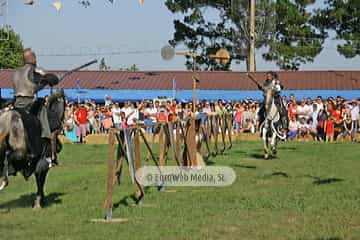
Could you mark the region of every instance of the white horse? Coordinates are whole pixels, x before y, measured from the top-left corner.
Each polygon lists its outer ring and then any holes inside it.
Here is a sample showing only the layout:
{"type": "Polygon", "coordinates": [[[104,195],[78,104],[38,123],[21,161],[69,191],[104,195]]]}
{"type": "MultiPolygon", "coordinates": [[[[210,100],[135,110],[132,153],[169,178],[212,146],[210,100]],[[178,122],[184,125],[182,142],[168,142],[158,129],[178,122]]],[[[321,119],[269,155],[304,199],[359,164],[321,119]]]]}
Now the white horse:
{"type": "Polygon", "coordinates": [[[275,155],[277,152],[276,148],[278,139],[285,140],[286,138],[286,133],[280,132],[279,127],[279,122],[281,118],[280,114],[276,105],[274,101],[274,90],[270,87],[265,89],[264,96],[265,119],[260,126],[260,134],[264,142],[264,158],[267,159],[269,158],[270,148],[273,155],[275,155]],[[270,142],[270,147],[269,145],[270,142]]]}

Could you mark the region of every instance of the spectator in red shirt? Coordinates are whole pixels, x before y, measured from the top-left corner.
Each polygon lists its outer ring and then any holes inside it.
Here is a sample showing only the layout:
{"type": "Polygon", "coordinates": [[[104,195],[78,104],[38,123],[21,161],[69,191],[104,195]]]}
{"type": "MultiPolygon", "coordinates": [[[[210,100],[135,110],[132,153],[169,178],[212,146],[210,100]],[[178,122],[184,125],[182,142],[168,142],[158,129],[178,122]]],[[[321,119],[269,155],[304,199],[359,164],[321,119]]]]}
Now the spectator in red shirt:
{"type": "Polygon", "coordinates": [[[157,121],[163,123],[167,122],[168,118],[165,108],[160,108],[160,111],[157,115],[157,121]]]}
{"type": "Polygon", "coordinates": [[[288,119],[291,119],[296,118],[297,114],[297,105],[295,101],[291,101],[289,106],[288,109],[288,119]]]}
{"type": "Polygon", "coordinates": [[[333,117],[328,117],[328,118],[325,122],[324,126],[324,130],[326,134],[326,141],[329,142],[333,142],[334,136],[334,121],[333,117]]]}
{"type": "Polygon", "coordinates": [[[238,103],[237,103],[235,108],[236,108],[235,112],[234,113],[234,118],[236,133],[240,133],[242,118],[242,114],[244,110],[244,108],[238,103]]]}
{"type": "Polygon", "coordinates": [[[77,124],[77,133],[76,131],[78,142],[84,142],[85,136],[86,138],[87,120],[87,110],[83,104],[80,104],[79,108],[75,111],[75,115],[74,119],[76,124],[77,124]]]}
{"type": "Polygon", "coordinates": [[[177,106],[177,104],[176,100],[172,100],[172,102],[170,106],[169,105],[169,109],[172,113],[176,113],[175,112],[177,106]]]}

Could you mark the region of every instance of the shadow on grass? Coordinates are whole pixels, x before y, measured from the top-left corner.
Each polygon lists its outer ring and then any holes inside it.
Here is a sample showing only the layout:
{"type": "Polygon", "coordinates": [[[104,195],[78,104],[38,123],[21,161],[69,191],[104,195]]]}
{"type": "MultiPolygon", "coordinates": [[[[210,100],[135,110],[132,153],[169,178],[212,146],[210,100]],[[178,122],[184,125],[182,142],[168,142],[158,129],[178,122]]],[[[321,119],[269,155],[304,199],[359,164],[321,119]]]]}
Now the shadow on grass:
{"type": "MultiPolygon", "coordinates": [[[[0,209],[24,208],[28,208],[33,206],[34,201],[36,197],[35,193],[31,194],[29,194],[20,196],[18,199],[8,201],[1,204],[0,205],[0,209]]],[[[45,208],[52,206],[50,205],[58,204],[62,203],[61,196],[65,195],[65,193],[62,193],[56,192],[45,196],[45,199],[43,200],[42,207],[45,208]]]]}
{"type": "MultiPolygon", "coordinates": [[[[137,204],[138,200],[139,200],[135,194],[135,193],[124,197],[120,200],[117,202],[113,203],[113,208],[116,209],[120,207],[121,206],[130,207],[137,204]],[[129,202],[130,198],[132,201],[133,202],[129,202]]],[[[144,190],[146,196],[149,193],[150,187],[145,187],[144,190]]]]}
{"type": "Polygon", "coordinates": [[[119,201],[113,204],[113,208],[115,209],[120,207],[120,205],[124,206],[129,207],[130,205],[127,200],[130,198],[132,198],[132,196],[126,196],[124,197],[119,201]]]}
{"type": "Polygon", "coordinates": [[[283,172],[275,172],[270,175],[271,176],[280,176],[284,177],[289,178],[289,175],[287,173],[283,172]]]}
{"type": "Polygon", "coordinates": [[[280,146],[279,145],[278,150],[291,150],[292,151],[298,149],[296,147],[284,146],[280,146]]]}
{"type": "Polygon", "coordinates": [[[216,164],[216,162],[208,160],[207,159],[206,164],[207,166],[211,166],[216,164]]]}
{"type": "Polygon", "coordinates": [[[315,180],[313,183],[313,184],[318,185],[329,184],[335,182],[340,182],[345,181],[344,179],[336,178],[325,178],[327,179],[323,179],[315,180]]]}
{"type": "MultiPolygon", "coordinates": [[[[249,156],[255,159],[260,160],[265,160],[266,162],[266,159],[264,159],[264,154],[255,153],[251,153],[250,155],[249,153],[249,156]]],[[[278,157],[270,155],[269,154],[269,158],[267,160],[275,159],[278,157]]]]}
{"type": "Polygon", "coordinates": [[[257,169],[257,167],[256,166],[248,165],[235,164],[231,166],[236,167],[250,169],[257,169]]]}
{"type": "Polygon", "coordinates": [[[290,176],[285,172],[277,171],[279,172],[268,173],[264,174],[261,176],[259,177],[262,179],[268,179],[274,177],[281,176],[279,177],[289,178],[290,176]]]}
{"type": "MultiPolygon", "coordinates": [[[[319,238],[311,239],[305,239],[308,240],[344,240],[342,238],[336,237],[327,237],[323,238],[319,238]]],[[[302,240],[306,240],[304,239],[299,239],[302,240]]]]}
{"type": "Polygon", "coordinates": [[[306,177],[314,179],[313,184],[315,185],[319,185],[330,184],[336,182],[340,182],[345,181],[345,179],[339,178],[322,178],[310,175],[304,175],[304,177],[306,177]]]}
{"type": "Polygon", "coordinates": [[[240,154],[246,154],[247,152],[246,151],[236,150],[237,151],[232,151],[233,153],[240,154]]]}

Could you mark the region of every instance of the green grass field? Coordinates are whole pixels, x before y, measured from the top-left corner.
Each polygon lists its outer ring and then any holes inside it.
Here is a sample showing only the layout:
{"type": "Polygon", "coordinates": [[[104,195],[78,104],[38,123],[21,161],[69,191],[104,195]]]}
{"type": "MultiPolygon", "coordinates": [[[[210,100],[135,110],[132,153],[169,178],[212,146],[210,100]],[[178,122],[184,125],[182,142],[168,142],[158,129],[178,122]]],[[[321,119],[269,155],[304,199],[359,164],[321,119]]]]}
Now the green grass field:
{"type": "Polygon", "coordinates": [[[235,143],[232,149],[214,159],[215,165],[231,166],[237,174],[236,182],[229,187],[220,188],[210,187],[195,187],[170,188],[177,191],[159,192],[154,188],[147,189],[144,206],[134,206],[131,196],[136,188],[131,183],[128,172],[124,170],[122,185],[114,190],[114,217],[129,218],[127,223],[92,223],[91,219],[104,217],[103,204],[106,190],[107,154],[107,146],[99,145],[65,145],[60,157],[61,166],[55,168],[50,171],[46,187],[47,202],[43,210],[35,210],[31,209],[35,188],[34,178],[27,182],[20,176],[10,179],[10,186],[0,194],[0,239],[69,239],[247,239],[251,240],[262,239],[279,240],[283,239],[306,240],[360,239],[360,144],[292,143],[280,144],[278,158],[267,161],[262,160],[262,142],[235,143]]]}

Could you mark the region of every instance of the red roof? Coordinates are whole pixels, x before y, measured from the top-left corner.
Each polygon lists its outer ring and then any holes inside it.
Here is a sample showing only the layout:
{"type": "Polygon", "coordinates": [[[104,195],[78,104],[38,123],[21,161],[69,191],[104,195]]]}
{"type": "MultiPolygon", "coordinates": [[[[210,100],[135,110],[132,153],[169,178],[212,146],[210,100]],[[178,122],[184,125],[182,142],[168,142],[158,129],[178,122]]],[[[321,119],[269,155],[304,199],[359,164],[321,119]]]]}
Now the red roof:
{"type": "MultiPolygon", "coordinates": [[[[149,72],[141,71],[137,72],[115,71],[79,71],[65,78],[57,87],[64,88],[76,88],[78,80],[82,89],[127,89],[148,90],[152,89],[156,90],[173,88],[173,79],[176,79],[176,89],[192,89],[192,72],[180,71],[159,71],[149,72]]],[[[306,90],[310,89],[317,90],[360,90],[360,71],[300,71],[298,72],[278,72],[279,78],[286,89],[293,90],[306,90]]],[[[256,85],[249,80],[244,72],[199,72],[195,74],[200,78],[199,89],[216,90],[256,90],[256,85]]],[[[12,88],[11,82],[12,70],[0,70],[0,88],[12,88]]],[[[253,74],[260,84],[265,78],[265,72],[258,72],[253,74]]]]}

